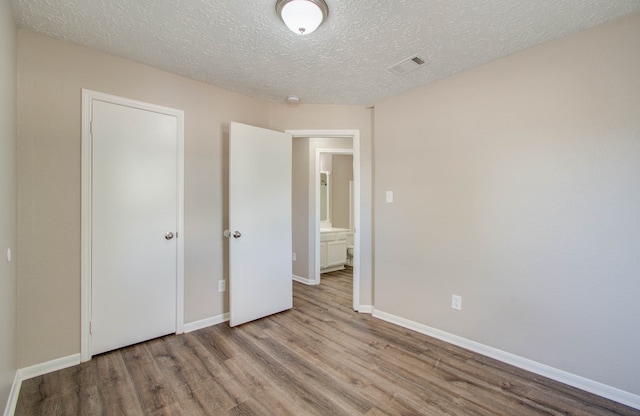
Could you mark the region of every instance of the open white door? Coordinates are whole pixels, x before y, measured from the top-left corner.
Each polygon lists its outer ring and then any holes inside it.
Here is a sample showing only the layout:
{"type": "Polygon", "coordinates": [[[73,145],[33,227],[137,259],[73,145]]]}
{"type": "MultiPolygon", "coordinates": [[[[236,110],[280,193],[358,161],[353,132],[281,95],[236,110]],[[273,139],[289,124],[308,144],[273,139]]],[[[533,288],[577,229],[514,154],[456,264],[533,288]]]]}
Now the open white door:
{"type": "Polygon", "coordinates": [[[232,122],[230,127],[229,148],[229,228],[230,232],[229,269],[230,326],[235,326],[292,308],[292,227],[291,210],[292,138],[290,134],[268,130],[232,122]]]}

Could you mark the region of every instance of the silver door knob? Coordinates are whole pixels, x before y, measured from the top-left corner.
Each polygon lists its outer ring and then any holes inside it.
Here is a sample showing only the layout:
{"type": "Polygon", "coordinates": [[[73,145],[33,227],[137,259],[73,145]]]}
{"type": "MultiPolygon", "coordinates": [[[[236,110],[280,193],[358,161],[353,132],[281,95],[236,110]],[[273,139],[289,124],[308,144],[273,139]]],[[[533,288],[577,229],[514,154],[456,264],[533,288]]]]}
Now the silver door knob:
{"type": "Polygon", "coordinates": [[[164,237],[165,237],[166,240],[171,240],[174,236],[175,235],[171,232],[167,232],[164,237]]]}
{"type": "Polygon", "coordinates": [[[241,233],[238,231],[236,231],[233,233],[233,237],[236,238],[237,238],[241,237],[241,233]]]}

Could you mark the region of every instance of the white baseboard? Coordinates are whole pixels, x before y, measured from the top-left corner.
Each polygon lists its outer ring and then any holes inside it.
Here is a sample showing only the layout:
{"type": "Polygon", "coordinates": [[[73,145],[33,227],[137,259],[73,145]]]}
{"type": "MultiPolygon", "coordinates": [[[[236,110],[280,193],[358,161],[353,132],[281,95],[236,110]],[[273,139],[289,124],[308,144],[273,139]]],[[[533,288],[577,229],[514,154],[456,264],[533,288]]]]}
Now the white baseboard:
{"type": "Polygon", "coordinates": [[[192,332],[201,329],[219,324],[225,322],[229,321],[229,313],[225,313],[223,314],[207,318],[189,323],[184,324],[184,333],[192,332]]]}
{"type": "Polygon", "coordinates": [[[531,372],[577,388],[640,410],[640,396],[558,369],[492,347],[443,331],[378,310],[374,309],[372,315],[377,318],[453,344],[469,350],[531,372]]]}
{"type": "Polygon", "coordinates": [[[359,305],[358,308],[358,312],[361,313],[367,313],[371,314],[373,311],[373,306],[371,305],[359,305]]]}
{"type": "Polygon", "coordinates": [[[4,416],[13,416],[15,411],[21,386],[23,381],[32,378],[73,366],[81,363],[81,356],[80,353],[56,359],[17,370],[7,403],[5,409],[4,416]]]}
{"type": "Polygon", "coordinates": [[[17,370],[14,378],[4,411],[4,416],[13,416],[17,405],[19,393],[21,388],[22,381],[19,377],[19,373],[17,370]]]}
{"type": "Polygon", "coordinates": [[[81,363],[81,356],[79,353],[56,359],[24,368],[18,370],[18,374],[22,382],[23,381],[35,377],[70,367],[81,363]]]}
{"type": "Polygon", "coordinates": [[[316,281],[306,278],[295,275],[293,275],[292,278],[293,280],[306,285],[317,285],[316,281]]]}

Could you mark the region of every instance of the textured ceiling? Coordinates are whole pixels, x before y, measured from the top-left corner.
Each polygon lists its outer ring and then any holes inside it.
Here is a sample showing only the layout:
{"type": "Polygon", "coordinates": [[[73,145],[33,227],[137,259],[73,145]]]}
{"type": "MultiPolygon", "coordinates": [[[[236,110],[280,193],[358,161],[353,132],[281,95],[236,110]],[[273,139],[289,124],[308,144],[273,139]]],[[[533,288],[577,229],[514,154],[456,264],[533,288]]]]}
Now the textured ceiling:
{"type": "Polygon", "coordinates": [[[11,0],[19,27],[75,43],[248,95],[269,100],[280,101],[290,94],[296,94],[306,103],[345,104],[372,104],[381,99],[411,88],[417,87],[533,46],[640,10],[640,0],[326,0],[330,10],[328,20],[313,34],[298,37],[288,30],[275,13],[275,0],[11,0]],[[426,65],[413,72],[400,76],[385,70],[391,65],[416,54],[426,59],[426,65]]]}

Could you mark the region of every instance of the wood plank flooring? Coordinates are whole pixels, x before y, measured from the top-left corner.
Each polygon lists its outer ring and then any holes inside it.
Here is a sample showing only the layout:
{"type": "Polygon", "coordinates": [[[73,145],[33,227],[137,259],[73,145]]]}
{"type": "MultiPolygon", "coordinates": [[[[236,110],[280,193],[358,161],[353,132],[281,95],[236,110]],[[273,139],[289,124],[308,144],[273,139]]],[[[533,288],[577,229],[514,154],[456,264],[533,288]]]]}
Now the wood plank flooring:
{"type": "Polygon", "coordinates": [[[178,336],[167,336],[94,357],[90,362],[25,381],[19,397],[16,415],[385,415],[640,415],[639,411],[527,372],[351,310],[352,274],[347,270],[323,275],[321,286],[306,286],[294,282],[294,306],[292,310],[232,329],[223,324],[178,336]]]}

